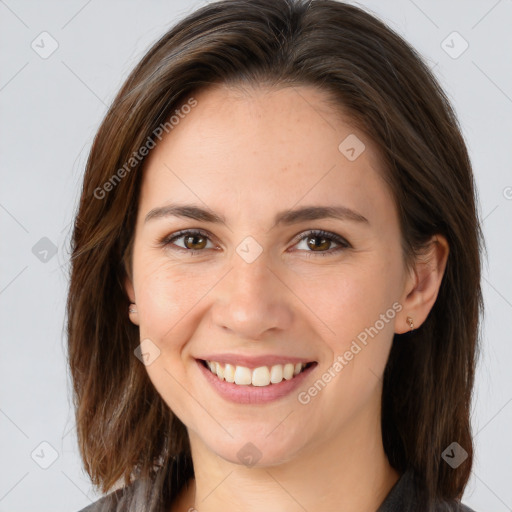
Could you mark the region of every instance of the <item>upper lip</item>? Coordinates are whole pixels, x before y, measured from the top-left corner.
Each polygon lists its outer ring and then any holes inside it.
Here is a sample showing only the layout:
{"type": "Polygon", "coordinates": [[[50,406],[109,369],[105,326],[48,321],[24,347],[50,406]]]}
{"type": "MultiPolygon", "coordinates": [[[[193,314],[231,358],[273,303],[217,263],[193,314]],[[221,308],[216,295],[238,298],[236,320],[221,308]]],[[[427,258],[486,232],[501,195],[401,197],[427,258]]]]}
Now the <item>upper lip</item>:
{"type": "Polygon", "coordinates": [[[270,354],[258,356],[251,356],[228,353],[221,354],[211,354],[196,358],[202,360],[218,362],[222,364],[230,364],[234,366],[243,366],[249,368],[255,368],[263,366],[270,366],[279,364],[294,363],[292,364],[314,362],[313,359],[304,358],[281,355],[270,354]]]}

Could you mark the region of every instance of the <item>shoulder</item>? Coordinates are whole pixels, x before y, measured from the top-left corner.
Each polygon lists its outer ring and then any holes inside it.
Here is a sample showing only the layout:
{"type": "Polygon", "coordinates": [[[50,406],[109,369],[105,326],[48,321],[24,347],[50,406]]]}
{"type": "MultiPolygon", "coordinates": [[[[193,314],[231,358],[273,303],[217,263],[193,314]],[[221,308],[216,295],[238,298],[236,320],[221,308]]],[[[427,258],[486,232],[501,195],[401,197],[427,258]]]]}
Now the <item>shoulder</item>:
{"type": "Polygon", "coordinates": [[[477,512],[475,511],[469,507],[459,502],[454,503],[456,504],[448,505],[444,508],[439,508],[439,512],[444,512],[445,510],[448,512],[477,512]]]}
{"type": "Polygon", "coordinates": [[[172,459],[171,463],[164,468],[149,476],[142,476],[138,474],[127,484],[109,493],[77,512],[122,512],[147,510],[153,512],[163,512],[168,509],[185,481],[193,474],[193,468],[191,460],[177,456],[172,459]]]}
{"type": "Polygon", "coordinates": [[[472,509],[458,501],[453,502],[443,502],[438,504],[435,509],[435,512],[477,512],[472,509]]]}
{"type": "MultiPolygon", "coordinates": [[[[415,512],[422,509],[419,493],[419,488],[416,482],[412,471],[409,470],[404,473],[395,484],[384,501],[379,508],[377,512],[415,512]]],[[[477,512],[458,501],[453,500],[451,501],[438,501],[432,508],[433,512],[477,512]]]]}
{"type": "Polygon", "coordinates": [[[76,512],[115,512],[122,497],[123,497],[127,488],[123,487],[104,496],[82,509],[76,512]]]}

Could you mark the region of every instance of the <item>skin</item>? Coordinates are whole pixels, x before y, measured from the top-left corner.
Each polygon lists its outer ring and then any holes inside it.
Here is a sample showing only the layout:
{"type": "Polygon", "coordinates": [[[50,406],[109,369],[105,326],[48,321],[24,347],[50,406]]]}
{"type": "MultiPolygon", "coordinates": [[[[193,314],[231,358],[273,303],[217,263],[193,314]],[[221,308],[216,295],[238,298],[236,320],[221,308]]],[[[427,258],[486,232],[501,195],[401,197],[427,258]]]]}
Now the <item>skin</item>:
{"type": "Polygon", "coordinates": [[[126,280],[126,291],[138,310],[129,317],[140,329],[140,340],[148,338],[160,349],[160,356],[146,368],[155,388],[188,429],[196,477],[185,487],[171,508],[173,512],[195,508],[201,512],[233,510],[290,512],[328,510],[376,511],[400,476],[390,465],[383,450],[380,420],[382,377],[394,334],[409,331],[408,315],[418,329],[435,303],[448,255],[448,243],[440,235],[434,239],[429,252],[410,270],[404,265],[396,206],[384,179],[378,153],[372,141],[326,104],[324,92],[313,87],[235,89],[221,85],[195,93],[198,103],[151,152],[146,162],[135,231],[132,276],[126,280]],[[397,302],[402,308],[307,405],[300,404],[295,392],[273,403],[249,405],[226,402],[204,379],[194,359],[210,352],[233,352],[253,355],[288,354],[319,363],[299,391],[307,390],[364,329],[372,325],[397,302]],[[272,228],[274,215],[281,210],[306,206],[345,205],[367,218],[368,223],[326,218],[272,228]],[[170,203],[196,204],[226,217],[227,226],[173,216],[143,222],[150,209],[170,203]],[[339,143],[353,133],[365,144],[365,150],[352,162],[338,150],[339,143]],[[182,229],[202,229],[210,235],[204,243],[181,237],[163,248],[159,240],[182,229]],[[235,250],[247,236],[253,236],[263,251],[253,263],[247,263],[235,250]],[[253,467],[243,465],[236,453],[249,441],[261,451],[261,457],[253,467]],[[340,245],[307,235],[314,228],[343,236],[352,247],[333,252],[340,245]],[[194,256],[178,251],[176,247],[202,249],[194,256]],[[315,251],[307,244],[308,240],[322,247],[315,251]],[[302,232],[306,238],[294,240],[302,232]]]}

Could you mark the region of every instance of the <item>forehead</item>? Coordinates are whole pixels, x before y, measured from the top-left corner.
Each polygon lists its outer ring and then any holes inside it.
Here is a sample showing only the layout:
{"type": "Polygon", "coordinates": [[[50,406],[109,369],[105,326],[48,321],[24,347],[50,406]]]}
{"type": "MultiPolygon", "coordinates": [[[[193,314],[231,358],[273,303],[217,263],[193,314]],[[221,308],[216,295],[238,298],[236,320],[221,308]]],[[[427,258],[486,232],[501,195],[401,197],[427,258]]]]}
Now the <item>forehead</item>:
{"type": "Polygon", "coordinates": [[[182,112],[173,128],[151,152],[146,160],[141,195],[141,210],[171,201],[194,202],[203,201],[213,210],[226,212],[230,205],[235,206],[239,215],[245,210],[256,211],[271,207],[292,206],[300,201],[310,204],[341,203],[348,207],[358,208],[364,216],[367,203],[389,209],[392,200],[382,176],[383,171],[377,151],[373,143],[333,106],[325,92],[311,86],[296,86],[277,89],[261,88],[242,89],[221,85],[200,91],[192,96],[198,103],[186,113],[182,112]]]}

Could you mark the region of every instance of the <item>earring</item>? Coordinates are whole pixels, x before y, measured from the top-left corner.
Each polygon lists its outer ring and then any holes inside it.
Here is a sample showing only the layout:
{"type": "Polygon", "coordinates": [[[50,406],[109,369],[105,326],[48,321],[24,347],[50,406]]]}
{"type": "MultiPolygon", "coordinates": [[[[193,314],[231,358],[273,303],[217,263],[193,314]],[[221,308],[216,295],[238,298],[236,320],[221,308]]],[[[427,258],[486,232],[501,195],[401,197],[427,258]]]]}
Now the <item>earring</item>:
{"type": "Polygon", "coordinates": [[[408,321],[411,332],[414,328],[414,325],[413,320],[409,315],[407,318],[407,323],[408,321]]]}
{"type": "Polygon", "coordinates": [[[129,309],[129,313],[136,313],[137,311],[136,305],[134,304],[130,304],[129,309]]]}

